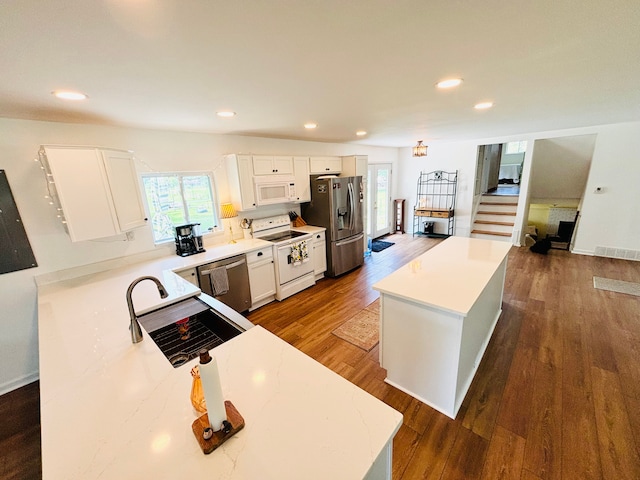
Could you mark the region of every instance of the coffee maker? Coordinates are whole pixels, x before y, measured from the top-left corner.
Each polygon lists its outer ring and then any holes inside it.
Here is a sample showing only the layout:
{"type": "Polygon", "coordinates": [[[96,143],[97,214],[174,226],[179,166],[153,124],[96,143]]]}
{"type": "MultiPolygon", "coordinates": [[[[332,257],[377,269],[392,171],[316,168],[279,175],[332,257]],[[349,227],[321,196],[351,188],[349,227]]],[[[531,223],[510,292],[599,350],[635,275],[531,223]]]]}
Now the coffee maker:
{"type": "Polygon", "coordinates": [[[194,224],[187,224],[175,227],[175,234],[176,254],[180,256],[186,256],[204,252],[202,235],[200,233],[200,226],[199,222],[194,224]]]}

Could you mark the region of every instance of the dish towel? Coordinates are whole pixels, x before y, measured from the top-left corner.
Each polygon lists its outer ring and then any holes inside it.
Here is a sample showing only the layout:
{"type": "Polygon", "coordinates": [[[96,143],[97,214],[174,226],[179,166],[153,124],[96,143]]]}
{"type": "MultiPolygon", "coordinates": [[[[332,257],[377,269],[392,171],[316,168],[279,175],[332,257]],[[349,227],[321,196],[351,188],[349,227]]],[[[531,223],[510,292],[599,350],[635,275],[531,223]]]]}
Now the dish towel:
{"type": "Polygon", "coordinates": [[[215,296],[222,295],[227,293],[229,289],[229,285],[227,271],[226,266],[213,268],[210,275],[211,286],[215,296]]]}
{"type": "Polygon", "coordinates": [[[300,241],[302,242],[295,243],[291,245],[291,252],[290,256],[292,265],[297,266],[309,261],[308,249],[306,240],[300,241]]]}

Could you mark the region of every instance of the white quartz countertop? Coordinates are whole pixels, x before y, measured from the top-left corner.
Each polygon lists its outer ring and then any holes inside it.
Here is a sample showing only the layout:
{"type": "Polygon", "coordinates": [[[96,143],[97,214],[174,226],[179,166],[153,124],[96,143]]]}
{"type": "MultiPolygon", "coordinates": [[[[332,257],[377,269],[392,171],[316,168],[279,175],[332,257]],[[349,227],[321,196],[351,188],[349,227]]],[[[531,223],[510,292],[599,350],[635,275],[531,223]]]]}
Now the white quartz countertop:
{"type": "Polygon", "coordinates": [[[448,238],[372,286],[375,290],[461,315],[467,315],[469,311],[492,276],[505,259],[511,247],[510,242],[505,242],[453,236],[448,238]]]}
{"type": "MultiPolygon", "coordinates": [[[[43,479],[207,478],[226,479],[293,479],[362,478],[401,425],[402,415],[259,326],[252,328],[211,351],[218,361],[223,392],[244,418],[247,426],[210,455],[203,455],[190,427],[197,415],[190,403],[191,369],[198,359],[174,369],[146,333],[139,344],[131,344],[125,292],[131,280],[143,275],[157,275],[169,290],[171,301],[198,294],[198,289],[172,272],[267,245],[267,241],[247,240],[189,257],[165,258],[41,286],[38,290],[43,479]]],[[[162,303],[153,282],[144,281],[133,292],[137,310],[149,310],[162,303]]],[[[216,306],[217,301],[208,297],[208,302],[216,306]]]]}
{"type": "Polygon", "coordinates": [[[296,227],[292,227],[293,230],[302,232],[307,233],[319,233],[325,231],[326,229],[325,227],[321,227],[308,225],[303,225],[305,226],[296,227]]]}

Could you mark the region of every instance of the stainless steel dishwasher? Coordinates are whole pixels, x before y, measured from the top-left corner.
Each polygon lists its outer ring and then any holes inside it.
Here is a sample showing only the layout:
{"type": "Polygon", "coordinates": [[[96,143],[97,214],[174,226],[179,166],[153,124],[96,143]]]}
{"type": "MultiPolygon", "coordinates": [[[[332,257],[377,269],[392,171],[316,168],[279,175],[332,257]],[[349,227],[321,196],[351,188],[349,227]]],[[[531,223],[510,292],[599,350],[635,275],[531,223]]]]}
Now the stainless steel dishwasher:
{"type": "Polygon", "coordinates": [[[229,306],[238,312],[243,312],[249,309],[251,305],[251,300],[249,278],[246,259],[246,255],[243,254],[199,266],[197,269],[199,284],[201,290],[229,306]]]}

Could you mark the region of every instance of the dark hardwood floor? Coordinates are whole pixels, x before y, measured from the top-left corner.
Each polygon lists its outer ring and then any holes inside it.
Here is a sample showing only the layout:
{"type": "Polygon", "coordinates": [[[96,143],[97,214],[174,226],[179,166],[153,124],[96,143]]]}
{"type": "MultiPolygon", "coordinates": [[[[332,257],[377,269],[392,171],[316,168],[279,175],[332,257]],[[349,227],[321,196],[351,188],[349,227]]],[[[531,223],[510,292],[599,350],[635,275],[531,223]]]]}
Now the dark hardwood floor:
{"type": "MultiPolygon", "coordinates": [[[[383,382],[386,372],[378,364],[378,346],[368,353],[332,335],[331,331],[379,297],[371,285],[440,241],[408,235],[394,235],[384,239],[396,244],[367,258],[364,266],[337,279],[322,279],[317,285],[281,302],[275,302],[250,313],[248,317],[404,414],[404,421],[394,441],[393,478],[407,480],[426,478],[441,479],[640,479],[640,297],[593,289],[593,275],[640,283],[640,263],[571,254],[561,250],[551,250],[548,255],[533,254],[526,248],[512,248],[509,257],[502,315],[472,385],[455,421],[383,382]]],[[[0,418],[1,478],[40,479],[38,389],[37,382],[0,397],[0,418]]]]}
{"type": "Polygon", "coordinates": [[[29,480],[42,478],[41,467],[40,411],[39,404],[39,382],[34,382],[0,397],[0,480],[29,480]]]}

